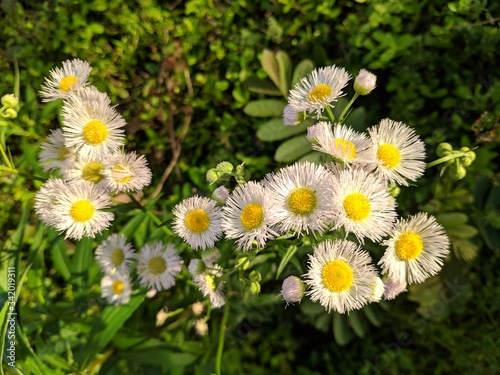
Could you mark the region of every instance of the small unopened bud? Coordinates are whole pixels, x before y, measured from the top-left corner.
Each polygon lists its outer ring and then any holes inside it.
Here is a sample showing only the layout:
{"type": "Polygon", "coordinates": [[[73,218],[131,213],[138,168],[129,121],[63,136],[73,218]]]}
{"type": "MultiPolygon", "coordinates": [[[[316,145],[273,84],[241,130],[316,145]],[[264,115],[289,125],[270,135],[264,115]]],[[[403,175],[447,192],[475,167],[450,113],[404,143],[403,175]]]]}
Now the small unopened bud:
{"type": "Polygon", "coordinates": [[[12,108],[16,107],[18,103],[18,99],[15,95],[11,94],[6,94],[1,98],[1,102],[2,106],[4,106],[8,108],[12,108]]]}
{"type": "Polygon", "coordinates": [[[206,179],[209,184],[213,184],[214,183],[219,179],[219,175],[217,171],[213,168],[212,168],[208,170],[206,174],[206,179]]]}
{"type": "Polygon", "coordinates": [[[461,159],[461,163],[464,167],[468,167],[469,166],[473,163],[476,158],[476,155],[474,151],[468,151],[465,156],[464,155],[461,159]]]}
{"type": "Polygon", "coordinates": [[[260,293],[261,288],[260,283],[256,281],[252,281],[250,284],[250,288],[249,289],[251,294],[256,294],[260,293]]]}
{"type": "Polygon", "coordinates": [[[379,302],[382,298],[384,294],[384,284],[381,278],[379,277],[375,277],[372,284],[370,285],[373,291],[371,296],[370,297],[370,301],[373,302],[379,302]]]}
{"type": "Polygon", "coordinates": [[[466,168],[462,165],[455,163],[453,163],[449,168],[449,176],[456,180],[460,180],[464,178],[465,177],[467,173],[466,168]]]}
{"type": "Polygon", "coordinates": [[[453,149],[451,144],[446,142],[443,142],[438,145],[436,149],[436,154],[440,157],[442,157],[446,156],[445,152],[451,152],[453,149]]]}
{"type": "Polygon", "coordinates": [[[395,185],[390,185],[389,188],[389,192],[392,197],[395,198],[399,195],[401,191],[400,187],[399,187],[395,185]]]}
{"type": "Polygon", "coordinates": [[[203,319],[199,319],[201,320],[197,320],[194,325],[196,333],[200,336],[204,336],[207,334],[208,330],[208,326],[205,320],[203,319]]]}
{"type": "Polygon", "coordinates": [[[155,289],[151,289],[146,293],[146,297],[150,299],[154,297],[157,293],[157,290],[155,289]]]}
{"type": "Polygon", "coordinates": [[[355,79],[354,84],[354,88],[355,92],[361,95],[367,95],[372,92],[376,86],[376,82],[377,76],[372,73],[364,69],[361,69],[358,75],[355,79]]]}
{"type": "Polygon", "coordinates": [[[223,161],[216,166],[216,170],[219,172],[226,173],[230,173],[233,171],[234,167],[231,162],[223,161]]]}
{"type": "Polygon", "coordinates": [[[188,269],[194,278],[195,277],[204,273],[206,269],[206,265],[205,264],[202,260],[198,259],[191,259],[191,260],[188,266],[188,269]]]}
{"type": "Polygon", "coordinates": [[[289,105],[288,105],[284,108],[283,117],[284,125],[289,126],[295,126],[301,123],[302,122],[302,118],[301,113],[289,105]]]}
{"type": "Polygon", "coordinates": [[[300,302],[304,295],[305,290],[305,286],[303,282],[299,277],[295,276],[288,276],[283,282],[282,287],[281,294],[287,305],[290,303],[300,302]]]}
{"type": "Polygon", "coordinates": [[[307,132],[306,136],[309,141],[313,144],[318,143],[317,138],[318,134],[323,131],[324,123],[325,122],[320,122],[307,128],[307,132]]]}
{"type": "Polygon", "coordinates": [[[5,111],[6,118],[8,118],[13,119],[17,117],[17,111],[15,109],[11,108],[7,108],[5,111]]]}
{"type": "Polygon", "coordinates": [[[216,188],[213,193],[212,196],[213,198],[223,204],[225,203],[229,196],[229,190],[223,186],[219,186],[221,187],[216,188]]]}
{"type": "Polygon", "coordinates": [[[156,326],[158,327],[162,325],[163,325],[166,320],[168,315],[167,311],[164,310],[166,309],[162,309],[157,313],[156,318],[156,326]]]}
{"type": "Polygon", "coordinates": [[[399,282],[389,278],[384,277],[382,281],[383,281],[384,287],[384,293],[383,295],[385,300],[391,300],[401,293],[406,291],[407,283],[405,282],[399,282]]]}
{"type": "Polygon", "coordinates": [[[198,316],[202,314],[204,310],[204,307],[202,303],[200,302],[195,302],[192,306],[192,310],[194,315],[198,316]]]}

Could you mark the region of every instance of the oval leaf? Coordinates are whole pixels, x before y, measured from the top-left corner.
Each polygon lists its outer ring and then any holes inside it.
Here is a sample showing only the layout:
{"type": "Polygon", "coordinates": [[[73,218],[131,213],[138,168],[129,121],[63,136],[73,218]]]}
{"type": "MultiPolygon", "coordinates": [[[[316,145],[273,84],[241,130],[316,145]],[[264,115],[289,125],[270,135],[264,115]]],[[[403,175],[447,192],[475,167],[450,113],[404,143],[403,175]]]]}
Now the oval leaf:
{"type": "Polygon", "coordinates": [[[279,70],[279,82],[278,86],[281,92],[285,98],[287,98],[290,87],[292,75],[292,66],[291,61],[289,57],[286,53],[282,51],[278,51],[275,56],[278,64],[279,70]]]}
{"type": "Polygon", "coordinates": [[[296,161],[297,159],[311,151],[311,146],[309,141],[304,135],[300,135],[286,141],[279,146],[276,151],[274,156],[276,161],[288,163],[296,161]]]}
{"type": "Polygon", "coordinates": [[[291,84],[292,89],[300,80],[306,76],[313,70],[315,66],[312,60],[308,59],[305,59],[300,62],[296,67],[293,73],[291,84]]]}
{"type": "Polygon", "coordinates": [[[349,325],[346,317],[342,314],[334,313],[333,322],[333,331],[335,340],[339,346],[344,346],[349,342],[351,338],[351,334],[349,329],[349,325]]]}
{"type": "Polygon", "coordinates": [[[362,315],[356,310],[352,310],[348,316],[348,318],[350,325],[357,336],[363,338],[367,330],[367,326],[365,321],[362,315]]]}
{"type": "Polygon", "coordinates": [[[275,117],[282,116],[286,104],[284,101],[280,100],[264,99],[266,100],[261,100],[253,101],[249,103],[245,106],[243,110],[247,115],[255,117],[275,117]]]}
{"type": "Polygon", "coordinates": [[[257,137],[262,140],[269,142],[286,139],[291,137],[291,136],[303,133],[307,130],[308,124],[305,122],[296,126],[285,126],[282,117],[278,119],[274,119],[267,122],[261,124],[257,132],[257,137]]]}
{"type": "Polygon", "coordinates": [[[278,63],[273,52],[268,49],[264,49],[262,54],[261,63],[264,69],[274,83],[279,87],[279,68],[278,63]]]}
{"type": "Polygon", "coordinates": [[[253,76],[250,76],[245,82],[246,87],[249,91],[261,94],[273,96],[280,96],[282,95],[278,88],[270,81],[253,76]]]}

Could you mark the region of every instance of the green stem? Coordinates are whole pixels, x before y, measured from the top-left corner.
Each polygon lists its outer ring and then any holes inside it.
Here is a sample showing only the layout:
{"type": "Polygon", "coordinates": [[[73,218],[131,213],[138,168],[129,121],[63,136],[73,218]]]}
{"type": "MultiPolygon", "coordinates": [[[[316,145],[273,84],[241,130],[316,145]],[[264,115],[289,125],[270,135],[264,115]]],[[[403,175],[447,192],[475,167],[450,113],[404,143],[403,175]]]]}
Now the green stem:
{"type": "Polygon", "coordinates": [[[331,121],[333,123],[335,122],[335,118],[332,111],[330,106],[326,106],[326,110],[331,121]]]}
{"type": "Polygon", "coordinates": [[[346,106],[339,117],[339,123],[342,123],[347,112],[359,95],[358,93],[355,93],[351,100],[350,101],[346,106]]]}
{"type": "MultiPolygon", "coordinates": [[[[11,171],[13,170],[13,166],[6,154],[2,144],[0,142],[0,152],[4,161],[4,162],[11,171]]],[[[18,173],[17,170],[13,173],[18,173]]]]}
{"type": "Polygon", "coordinates": [[[229,312],[229,305],[227,301],[226,302],[222,319],[220,326],[219,333],[218,345],[216,358],[215,369],[216,375],[221,375],[221,366],[223,350],[225,337],[226,326],[228,318],[229,312]]]}
{"type": "Polygon", "coordinates": [[[427,168],[433,167],[434,166],[451,160],[460,158],[461,157],[466,155],[466,153],[464,152],[455,152],[450,155],[443,157],[427,164],[426,167],[427,168]]]}

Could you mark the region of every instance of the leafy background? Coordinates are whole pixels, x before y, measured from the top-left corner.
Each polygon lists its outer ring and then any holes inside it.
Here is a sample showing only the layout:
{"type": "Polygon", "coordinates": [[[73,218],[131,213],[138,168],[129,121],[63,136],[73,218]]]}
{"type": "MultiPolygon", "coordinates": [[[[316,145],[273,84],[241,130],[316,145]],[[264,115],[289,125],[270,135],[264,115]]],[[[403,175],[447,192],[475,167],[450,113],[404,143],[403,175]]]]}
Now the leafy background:
{"type": "MultiPolygon", "coordinates": [[[[445,140],[457,148],[478,145],[477,158],[461,182],[439,177],[438,169],[430,169],[417,185],[403,190],[398,199],[401,214],[424,210],[434,214],[446,228],[452,241],[454,257],[441,274],[380,309],[348,317],[330,316],[307,302],[285,308],[276,298],[281,282],[265,277],[260,296],[247,296],[232,304],[223,359],[223,372],[235,374],[409,373],[496,373],[499,369],[499,238],[498,133],[500,110],[500,76],[497,70],[500,5],[492,1],[341,1],[224,1],[192,0],[164,3],[151,0],[69,1],[58,0],[39,2],[5,0],[1,2],[0,94],[12,93],[18,65],[21,104],[17,121],[24,131],[12,133],[3,121],[0,126],[18,168],[27,173],[0,176],[0,289],[6,291],[6,267],[14,264],[18,271],[18,319],[17,373],[26,374],[100,373],[105,374],[209,373],[213,370],[221,312],[212,311],[209,336],[197,338],[191,327],[193,317],[187,307],[200,297],[190,292],[188,273],[182,274],[174,293],[168,291],[146,302],[138,295],[116,316],[101,303],[96,286],[100,277],[91,253],[100,239],[80,241],[75,247],[42,226],[33,214],[32,199],[41,182],[32,176],[46,177],[36,161],[41,140],[60,123],[58,102],[42,105],[37,93],[48,71],[70,57],[83,59],[92,64],[91,82],[109,95],[127,121],[127,147],[147,156],[155,177],[145,196],[162,192],[147,206],[163,223],[171,219],[172,206],[195,193],[210,195],[212,188],[205,181],[205,172],[222,160],[244,164],[255,180],[285,164],[275,153],[286,137],[269,142],[260,129],[274,117],[252,117],[247,108],[252,101],[281,98],[252,91],[256,79],[270,80],[262,61],[264,50],[286,52],[293,67],[307,59],[315,66],[339,64],[355,75],[362,67],[377,73],[377,88],[372,95],[358,99],[365,128],[386,117],[412,125],[427,144],[428,161],[436,159],[435,146],[445,140]],[[163,306],[176,313],[161,329],[155,326],[155,313],[163,306]]],[[[114,226],[132,239],[137,246],[164,235],[167,230],[133,205],[125,205],[114,226]]],[[[3,371],[13,371],[4,360],[3,371]]]]}

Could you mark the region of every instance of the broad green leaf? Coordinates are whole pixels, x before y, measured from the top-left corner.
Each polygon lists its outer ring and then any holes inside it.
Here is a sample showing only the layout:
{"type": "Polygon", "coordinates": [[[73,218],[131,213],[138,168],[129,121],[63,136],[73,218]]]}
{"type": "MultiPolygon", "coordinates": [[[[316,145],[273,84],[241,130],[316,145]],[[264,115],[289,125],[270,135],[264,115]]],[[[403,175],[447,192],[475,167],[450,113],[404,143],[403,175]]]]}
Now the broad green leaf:
{"type": "Polygon", "coordinates": [[[446,229],[447,234],[451,237],[455,237],[463,239],[469,239],[477,235],[478,231],[475,227],[471,226],[472,225],[462,224],[464,225],[455,226],[446,229]]]}
{"type": "Polygon", "coordinates": [[[333,323],[333,331],[335,340],[339,346],[343,346],[347,344],[350,340],[352,335],[351,335],[349,327],[349,323],[347,317],[343,314],[341,314],[334,312],[333,323]]]}
{"type": "Polygon", "coordinates": [[[282,94],[278,88],[271,82],[267,80],[263,79],[253,76],[251,76],[245,81],[245,85],[249,91],[261,94],[273,96],[282,96],[282,94]]]}
{"type": "Polygon", "coordinates": [[[446,228],[464,224],[468,222],[468,218],[467,214],[460,212],[449,212],[447,213],[440,213],[435,216],[437,222],[444,226],[446,228]]]}
{"type": "Polygon", "coordinates": [[[71,277],[71,262],[68,255],[65,243],[63,237],[58,234],[54,229],[48,229],[47,234],[48,242],[50,249],[52,260],[56,269],[60,272],[63,278],[67,281],[69,281],[71,277]]]}
{"type": "Polygon", "coordinates": [[[363,316],[359,311],[355,310],[352,310],[348,316],[348,318],[350,325],[355,333],[358,337],[364,337],[365,334],[367,330],[367,326],[365,321],[364,320],[363,316]]]}
{"type": "Polygon", "coordinates": [[[306,161],[320,165],[321,163],[322,165],[322,155],[320,152],[314,151],[305,155],[298,159],[299,162],[306,161]]]}
{"type": "Polygon", "coordinates": [[[293,73],[291,84],[291,88],[293,88],[300,80],[306,76],[313,70],[315,66],[312,60],[308,59],[305,59],[300,62],[296,67],[293,73]]]}
{"type": "Polygon", "coordinates": [[[380,327],[381,323],[381,321],[379,315],[378,309],[375,305],[370,304],[366,306],[362,309],[362,310],[368,320],[369,320],[371,324],[377,327],[380,327]]]}
{"type": "Polygon", "coordinates": [[[279,87],[279,81],[280,79],[278,62],[277,61],[274,53],[268,49],[264,49],[261,59],[261,63],[264,69],[276,86],[279,87]]]}
{"type": "Polygon", "coordinates": [[[267,99],[249,102],[243,109],[244,113],[250,116],[257,117],[281,117],[286,104],[283,100],[267,99]]]}
{"type": "Polygon", "coordinates": [[[290,87],[292,76],[292,64],[288,54],[282,51],[278,51],[275,56],[279,69],[279,82],[278,86],[281,92],[285,98],[287,98],[290,87]]]}
{"type": "Polygon", "coordinates": [[[366,128],[366,122],[365,124],[366,117],[366,113],[363,107],[358,107],[356,108],[350,112],[349,116],[344,120],[345,124],[350,126],[355,130],[360,131],[364,131],[366,128]]]}
{"type": "Polygon", "coordinates": [[[305,298],[301,301],[300,305],[300,309],[303,314],[310,316],[316,316],[318,315],[326,312],[324,307],[317,303],[312,302],[310,299],[305,298]]]}
{"type": "Polygon", "coordinates": [[[292,245],[287,248],[285,255],[282,258],[277,271],[276,274],[276,279],[280,279],[279,278],[284,269],[295,254],[297,250],[297,246],[296,245],[292,245]]]}
{"type": "Polygon", "coordinates": [[[455,254],[458,258],[466,261],[470,261],[474,259],[477,255],[480,247],[476,245],[466,239],[452,238],[452,246],[455,254]]]}
{"type": "Polygon", "coordinates": [[[296,126],[285,126],[282,118],[281,118],[268,121],[261,124],[257,132],[257,137],[262,140],[269,142],[286,139],[294,135],[305,133],[309,124],[305,122],[296,126]]]}
{"type": "Polygon", "coordinates": [[[128,221],[124,226],[119,233],[125,235],[127,239],[131,239],[136,230],[141,224],[144,220],[146,215],[145,211],[137,210],[134,212],[136,212],[133,218],[128,221]]]}
{"type": "Polygon", "coordinates": [[[315,328],[323,332],[327,332],[330,326],[332,318],[330,315],[325,312],[326,313],[321,314],[315,319],[314,324],[315,328]]]}
{"type": "Polygon", "coordinates": [[[489,249],[494,250],[498,250],[500,247],[500,236],[498,230],[483,221],[483,218],[480,213],[476,212],[471,215],[485,243],[489,249]]]}
{"type": "Polygon", "coordinates": [[[305,135],[299,135],[288,140],[281,144],[277,149],[274,156],[276,161],[281,162],[290,163],[296,161],[297,159],[311,151],[311,146],[309,141],[305,135]]]}

